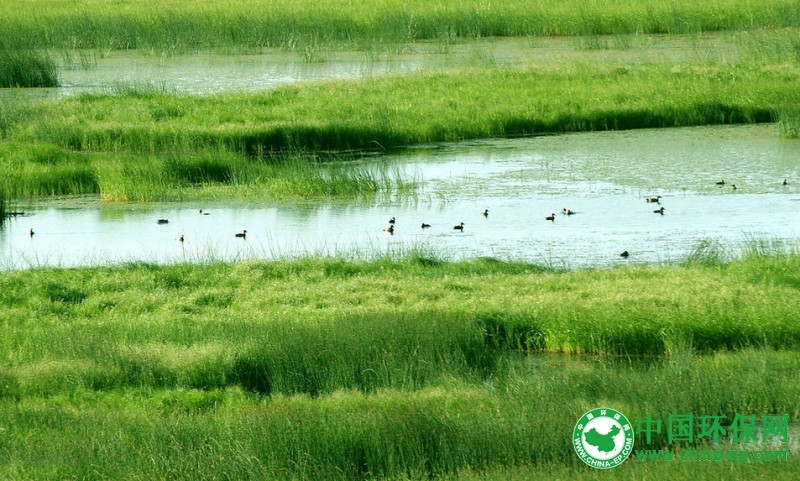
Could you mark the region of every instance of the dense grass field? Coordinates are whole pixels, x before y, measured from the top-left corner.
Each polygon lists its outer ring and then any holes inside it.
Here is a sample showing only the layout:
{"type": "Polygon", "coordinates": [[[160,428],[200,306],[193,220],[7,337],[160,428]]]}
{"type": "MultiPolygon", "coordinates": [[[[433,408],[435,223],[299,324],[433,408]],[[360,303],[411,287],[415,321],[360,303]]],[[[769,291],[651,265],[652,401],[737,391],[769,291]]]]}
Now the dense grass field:
{"type": "MultiPolygon", "coordinates": [[[[409,479],[457,475],[498,479],[554,471],[568,477],[584,472],[567,438],[578,416],[598,404],[611,404],[633,418],[689,412],[733,417],[737,412],[798,416],[800,320],[797,313],[800,255],[764,256],[753,253],[736,262],[691,262],[670,267],[561,272],[530,265],[486,260],[450,263],[419,255],[393,260],[352,261],[321,259],[230,264],[158,266],[139,263],[111,268],[51,269],[0,273],[0,322],[5,327],[0,349],[1,475],[14,479],[149,479],[239,479],[257,477],[281,479],[409,479]]],[[[674,473],[683,468],[630,460],[618,473],[674,473]]],[[[755,472],[751,465],[703,466],[708,480],[722,472],[755,472]]],[[[797,467],[796,454],[790,461],[757,472],[787,474],[797,467]]],[[[646,448],[669,447],[658,435],[646,448]]]]}
{"type": "Polygon", "coordinates": [[[653,0],[546,0],[530,3],[507,0],[486,1],[482,0],[404,0],[351,1],[331,0],[260,0],[253,2],[157,1],[151,0],[137,1],[92,0],[78,3],[65,0],[33,1],[3,0],[0,4],[0,48],[67,48],[134,49],[179,52],[212,49],[239,51],[271,47],[313,49],[342,43],[364,45],[436,39],[452,41],[462,38],[502,36],[544,36],[616,34],[671,34],[800,26],[800,7],[794,0],[717,0],[702,2],[679,0],[668,2],[653,0]]]}

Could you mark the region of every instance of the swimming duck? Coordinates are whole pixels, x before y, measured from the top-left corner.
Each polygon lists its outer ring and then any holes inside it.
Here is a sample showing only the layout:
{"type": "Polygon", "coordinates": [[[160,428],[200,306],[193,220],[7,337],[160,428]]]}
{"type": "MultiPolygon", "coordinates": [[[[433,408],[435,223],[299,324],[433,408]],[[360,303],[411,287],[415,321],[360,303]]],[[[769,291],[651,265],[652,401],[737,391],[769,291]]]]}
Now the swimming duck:
{"type": "Polygon", "coordinates": [[[158,219],[157,223],[160,224],[167,224],[169,223],[168,219],[158,219]]]}
{"type": "Polygon", "coordinates": [[[655,213],[662,215],[664,214],[664,210],[665,210],[663,206],[661,208],[653,211],[655,213]]]}
{"type": "Polygon", "coordinates": [[[422,223],[421,226],[422,229],[428,228],[432,225],[426,223],[422,223]]]}
{"type": "Polygon", "coordinates": [[[716,182],[716,185],[725,185],[725,183],[724,178],[723,180],[716,182]]]}
{"type": "Polygon", "coordinates": [[[179,242],[183,243],[184,241],[184,236],[185,235],[181,234],[178,239],[179,242]]]}
{"type": "Polygon", "coordinates": [[[629,252],[626,250],[619,255],[624,258],[630,257],[629,256],[629,252]]]}
{"type": "Polygon", "coordinates": [[[243,230],[241,233],[237,233],[236,232],[235,237],[240,238],[246,238],[247,230],[243,230]]]}
{"type": "Polygon", "coordinates": [[[649,203],[659,203],[660,205],[660,200],[661,196],[660,195],[658,196],[650,196],[646,197],[646,202],[649,203]]]}
{"type": "Polygon", "coordinates": [[[555,215],[553,212],[551,215],[546,217],[545,220],[554,221],[555,219],[555,215]]]}
{"type": "Polygon", "coordinates": [[[458,225],[456,225],[452,228],[456,230],[461,230],[463,232],[465,223],[462,222],[458,225]]]}
{"type": "Polygon", "coordinates": [[[576,212],[566,208],[563,208],[563,214],[568,216],[573,215],[576,213],[576,212]]]}
{"type": "Polygon", "coordinates": [[[394,224],[390,224],[388,228],[382,229],[385,231],[383,232],[388,232],[388,233],[393,235],[394,229],[394,224]]]}
{"type": "Polygon", "coordinates": [[[737,190],[737,188],[735,184],[732,184],[732,190],[737,190]]]}
{"type": "Polygon", "coordinates": [[[389,220],[389,224],[395,224],[395,218],[394,216],[389,220]]]}
{"type": "Polygon", "coordinates": [[[783,186],[787,186],[788,184],[786,179],[785,178],[782,184],[783,186]]]}
{"type": "Polygon", "coordinates": [[[204,212],[201,208],[199,211],[200,214],[205,215],[210,215],[210,213],[206,212],[204,212]]]}
{"type": "Polygon", "coordinates": [[[31,229],[30,227],[29,232],[30,237],[33,237],[35,233],[32,227],[31,229]]]}
{"type": "Polygon", "coordinates": [[[488,217],[489,213],[489,211],[490,210],[486,209],[480,214],[484,216],[484,217],[488,217]]]}

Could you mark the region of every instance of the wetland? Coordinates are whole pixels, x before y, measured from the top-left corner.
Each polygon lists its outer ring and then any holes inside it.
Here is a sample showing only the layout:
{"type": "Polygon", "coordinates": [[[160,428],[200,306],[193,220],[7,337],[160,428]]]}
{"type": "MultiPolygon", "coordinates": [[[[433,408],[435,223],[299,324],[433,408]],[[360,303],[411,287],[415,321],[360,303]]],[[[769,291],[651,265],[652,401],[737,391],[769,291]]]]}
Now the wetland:
{"type": "MultiPolygon", "coordinates": [[[[0,2],[0,86],[0,131],[0,475],[8,479],[292,479],[297,480],[538,479],[784,479],[798,471],[800,226],[800,10],[796,1],[541,1],[340,1],[172,2],[0,2]],[[731,437],[694,442],[698,450],[783,453],[779,462],[660,462],[635,455],[613,470],[600,472],[582,464],[568,438],[581,414],[600,406],[613,407],[632,420],[686,414],[717,417],[730,433],[737,415],[786,417],[786,438],[745,444],[731,437]]],[[[635,450],[684,450],[664,432],[635,439],[635,450]]]]}

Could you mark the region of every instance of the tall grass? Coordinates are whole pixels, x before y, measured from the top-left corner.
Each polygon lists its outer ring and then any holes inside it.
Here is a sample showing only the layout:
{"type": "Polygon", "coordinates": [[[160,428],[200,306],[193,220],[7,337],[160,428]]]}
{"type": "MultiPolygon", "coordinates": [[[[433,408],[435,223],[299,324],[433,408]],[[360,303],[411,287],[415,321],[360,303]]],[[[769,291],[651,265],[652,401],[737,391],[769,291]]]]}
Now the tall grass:
{"type": "MultiPolygon", "coordinates": [[[[792,423],[798,418],[800,325],[797,312],[800,256],[757,245],[737,261],[686,264],[669,267],[559,272],[532,265],[491,260],[451,263],[420,255],[371,261],[323,259],[226,264],[158,266],[139,263],[114,268],[48,269],[0,273],[0,429],[3,449],[0,476],[19,479],[83,478],[148,479],[425,479],[454,476],[463,471],[491,479],[508,470],[542,467],[569,474],[582,472],[568,437],[578,416],[590,408],[608,404],[635,420],[649,415],[662,420],[675,413],[722,416],[726,428],[736,414],[788,415],[792,423]],[[552,354],[563,349],[594,352],[592,356],[552,354]]],[[[636,448],[672,448],[664,430],[648,444],[639,436],[636,448]]],[[[629,461],[620,470],[661,473],[660,468],[629,461]]],[[[708,473],[731,473],[732,466],[709,462],[708,473]]],[[[775,467],[779,477],[796,469],[795,461],[775,467]]],[[[709,449],[741,449],[724,439],[720,446],[698,444],[709,449]]]]}
{"type": "Polygon", "coordinates": [[[786,138],[796,139],[800,137],[800,108],[797,106],[793,106],[789,107],[785,107],[779,111],[778,116],[781,135],[786,138]]]}
{"type": "Polygon", "coordinates": [[[387,164],[375,167],[356,161],[319,160],[311,155],[295,154],[288,158],[248,157],[230,152],[176,152],[159,155],[143,155],[76,152],[49,144],[23,144],[13,142],[0,145],[0,168],[5,172],[0,184],[11,197],[39,197],[72,194],[99,194],[104,200],[127,201],[176,200],[196,198],[236,198],[240,199],[341,197],[346,198],[372,198],[391,195],[412,196],[418,183],[416,179],[387,164]]]}
{"type": "Polygon", "coordinates": [[[0,45],[7,48],[106,49],[136,49],[175,52],[214,48],[233,49],[254,49],[276,46],[304,51],[338,43],[360,44],[437,39],[450,42],[463,38],[514,36],[692,33],[710,31],[800,26],[800,10],[794,0],[772,0],[756,1],[716,0],[699,3],[688,0],[678,0],[666,3],[654,0],[605,0],[592,2],[547,0],[532,5],[511,0],[499,0],[488,3],[478,0],[397,1],[345,2],[334,0],[259,0],[255,2],[205,2],[200,0],[159,2],[148,0],[121,5],[111,0],[94,0],[77,5],[65,0],[45,2],[15,2],[4,0],[4,14],[0,19],[0,45]]]}
{"type": "MultiPolygon", "coordinates": [[[[593,407],[610,404],[635,421],[649,415],[664,422],[673,413],[726,416],[721,425],[729,427],[734,414],[787,414],[793,422],[799,414],[796,402],[800,389],[797,380],[798,358],[794,352],[750,351],[699,357],[687,352],[678,358],[641,364],[606,360],[558,358],[508,359],[513,373],[477,385],[462,379],[444,379],[436,385],[416,390],[384,389],[370,394],[344,389],[322,396],[257,396],[236,388],[209,390],[141,388],[101,392],[83,388],[43,396],[17,391],[0,398],[0,424],[8,450],[0,474],[15,478],[40,479],[56,471],[59,478],[171,479],[241,479],[264,478],[299,479],[427,479],[453,475],[463,469],[486,475],[517,466],[557,467],[569,473],[583,473],[567,437],[580,414],[593,407]]],[[[669,447],[664,436],[656,435],[649,445],[638,437],[636,448],[669,447]]],[[[719,447],[697,443],[703,449],[737,449],[741,446],[724,440],[719,447]]],[[[732,465],[711,462],[711,472],[731,472],[732,465]]],[[[795,461],[776,469],[778,473],[793,472],[795,461]]],[[[638,469],[636,461],[628,461],[621,469],[638,469]]]]}
{"type": "Polygon", "coordinates": [[[0,49],[0,88],[58,87],[58,77],[55,62],[45,54],[29,51],[16,51],[0,49]]]}
{"type": "Polygon", "coordinates": [[[535,266],[497,262],[443,263],[416,257],[401,261],[348,262],[318,259],[237,264],[157,266],[138,264],[121,267],[0,273],[0,320],[6,327],[0,364],[14,368],[27,390],[44,393],[77,386],[107,389],[142,386],[211,389],[238,386],[264,393],[329,393],[341,388],[370,392],[382,388],[421,388],[449,376],[477,381],[503,372],[497,357],[506,352],[556,352],[659,356],[689,347],[700,352],[761,347],[797,350],[800,346],[800,320],[797,313],[800,255],[752,253],[742,260],[720,264],[555,273],[535,266]]]}
{"type": "Polygon", "coordinates": [[[0,185],[0,227],[3,226],[8,216],[7,211],[7,200],[4,188],[0,185]]]}
{"type": "Polygon", "coordinates": [[[386,148],[428,142],[560,132],[772,121],[777,110],[791,98],[800,97],[800,71],[790,68],[775,70],[768,65],[748,64],[729,66],[700,64],[674,67],[658,65],[629,67],[585,65],[568,67],[479,69],[360,80],[322,82],[318,84],[282,87],[268,92],[228,94],[206,97],[164,95],[158,92],[132,95],[86,95],[38,106],[27,121],[16,125],[10,135],[14,140],[46,142],[75,150],[149,152],[219,148],[249,155],[304,150],[374,149],[376,142],[386,148]]]}

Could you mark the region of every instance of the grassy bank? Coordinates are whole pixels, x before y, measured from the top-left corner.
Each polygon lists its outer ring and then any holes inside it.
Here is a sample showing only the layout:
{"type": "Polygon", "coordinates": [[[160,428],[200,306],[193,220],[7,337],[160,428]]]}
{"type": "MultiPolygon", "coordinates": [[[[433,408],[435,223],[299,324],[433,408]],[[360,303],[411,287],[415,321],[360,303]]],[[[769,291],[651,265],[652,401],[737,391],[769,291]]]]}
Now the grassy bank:
{"type": "Polygon", "coordinates": [[[212,389],[235,385],[265,393],[331,392],[338,388],[370,390],[382,387],[421,388],[441,375],[480,379],[495,372],[499,354],[509,351],[587,353],[625,355],[661,355],[688,347],[702,352],[749,347],[800,349],[800,319],[797,312],[800,255],[764,257],[753,253],[748,259],[727,264],[708,263],[674,267],[618,269],[607,271],[551,272],[532,265],[483,261],[449,264],[417,256],[404,261],[351,262],[315,259],[264,263],[158,266],[137,264],[118,268],[48,269],[0,274],[0,321],[6,326],[0,363],[17,371],[22,390],[47,391],[73,385],[109,388],[144,385],[212,389]]]}
{"type": "Polygon", "coordinates": [[[145,91],[122,95],[85,95],[53,103],[35,105],[33,112],[10,132],[11,139],[29,142],[46,142],[74,150],[156,152],[167,150],[220,148],[249,153],[297,150],[340,150],[398,146],[430,142],[543,133],[773,121],[779,107],[800,96],[800,71],[793,67],[776,71],[773,66],[750,65],[734,66],[702,65],[695,66],[601,67],[590,65],[559,68],[482,69],[358,80],[336,81],[279,88],[269,92],[228,94],[206,97],[171,95],[145,91]]]}
{"type": "Polygon", "coordinates": [[[99,194],[103,200],[126,201],[177,200],[227,198],[247,200],[258,199],[316,198],[334,196],[342,198],[374,198],[386,195],[413,195],[418,179],[403,174],[390,164],[372,166],[357,162],[331,161],[321,162],[316,156],[299,154],[274,159],[249,157],[231,152],[217,151],[164,153],[160,155],[139,155],[118,153],[78,152],[48,144],[24,144],[0,142],[0,169],[5,173],[0,185],[12,197],[40,197],[76,194],[99,194]]]}
{"type": "Polygon", "coordinates": [[[43,2],[3,0],[0,21],[0,48],[68,48],[137,49],[178,52],[213,48],[238,51],[276,46],[293,49],[313,49],[341,43],[361,45],[434,39],[451,42],[458,39],[497,36],[560,36],[567,35],[691,33],[710,31],[800,26],[800,8],[794,0],[739,1],[717,0],[699,3],[688,0],[665,2],[650,0],[603,0],[588,2],[547,0],[530,4],[509,0],[486,2],[479,0],[396,1],[382,0],[368,2],[263,0],[243,3],[232,2],[210,3],[197,0],[157,2],[153,0],[122,4],[109,0],[94,0],[78,4],[63,0],[43,2]]]}
{"type": "MultiPolygon", "coordinates": [[[[645,365],[631,365],[575,359],[562,361],[514,360],[514,374],[477,385],[451,378],[419,390],[385,389],[370,394],[346,389],[315,397],[303,395],[261,397],[236,388],[210,390],[137,388],[111,391],[78,390],[46,396],[30,395],[0,399],[0,428],[3,432],[0,476],[29,479],[219,479],[412,479],[447,478],[467,469],[471,478],[506,479],[504,472],[526,472],[536,468],[555,471],[572,478],[592,470],[579,462],[568,439],[577,418],[586,410],[611,403],[633,420],[650,416],[664,420],[672,413],[727,416],[726,428],[736,413],[779,414],[798,419],[797,353],[750,351],[702,357],[687,355],[681,359],[645,365]]],[[[780,463],[691,463],[707,475],[735,472],[791,473],[798,466],[797,453],[791,453],[788,461],[780,463]]],[[[698,479],[678,464],[629,460],[612,474],[632,477],[633,473],[681,474],[669,479],[698,479]]],[[[636,449],[669,447],[664,438],[658,436],[648,445],[641,436],[636,449]]],[[[724,442],[719,446],[697,443],[700,449],[739,449],[741,445],[724,442]]],[[[749,448],[790,449],[791,445],[754,444],[749,448]]]]}
{"type": "MultiPolygon", "coordinates": [[[[418,255],[399,260],[345,261],[330,259],[162,267],[140,264],[113,268],[51,269],[0,273],[0,319],[5,331],[0,343],[0,476],[16,479],[220,479],[455,479],[514,479],[532,472],[566,478],[593,473],[577,459],[568,438],[576,419],[589,408],[610,404],[634,420],[650,415],[661,420],[674,413],[726,416],[725,427],[736,413],[798,417],[800,322],[797,313],[800,255],[764,256],[754,253],[734,262],[705,261],[670,267],[561,272],[530,265],[486,260],[448,264],[418,255]],[[594,355],[557,354],[585,351],[594,355]]],[[[796,451],[784,463],[696,463],[691,471],[678,464],[629,460],[614,473],[621,478],[660,474],[675,479],[711,478],[726,473],[785,476],[797,468],[796,451]]],[[[661,433],[648,444],[640,436],[636,449],[680,448],[661,433]]],[[[750,446],[763,449],[797,449],[792,443],[750,446]]],[[[709,449],[742,449],[725,441],[721,446],[697,445],[709,449]]]]}

